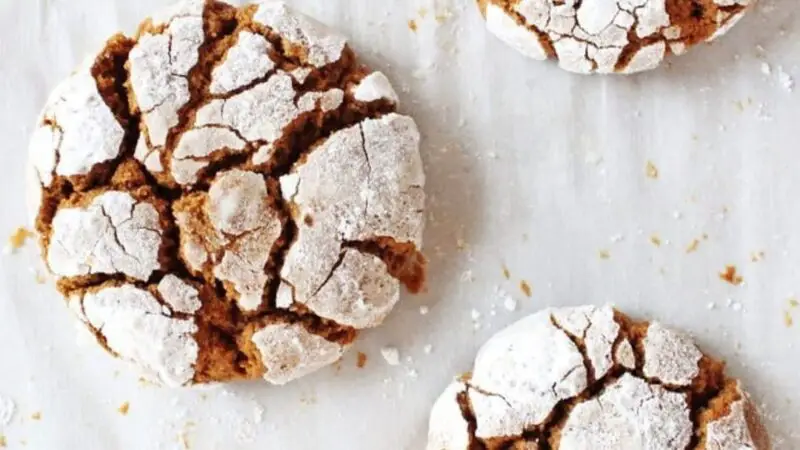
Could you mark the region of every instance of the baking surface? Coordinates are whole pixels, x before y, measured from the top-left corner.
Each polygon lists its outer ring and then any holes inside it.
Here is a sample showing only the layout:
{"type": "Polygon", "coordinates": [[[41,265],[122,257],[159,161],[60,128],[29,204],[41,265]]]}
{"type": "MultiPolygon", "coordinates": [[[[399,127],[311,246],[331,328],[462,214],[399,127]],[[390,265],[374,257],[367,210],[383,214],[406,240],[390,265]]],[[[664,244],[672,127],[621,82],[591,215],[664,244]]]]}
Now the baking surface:
{"type": "MultiPolygon", "coordinates": [[[[423,449],[430,405],[455,374],[468,370],[477,347],[501,327],[545,306],[612,302],[633,316],[656,319],[691,332],[706,351],[728,360],[733,374],[742,378],[765,415],[777,449],[800,449],[800,309],[790,299],[800,298],[800,186],[797,129],[800,118],[800,92],[793,92],[793,78],[800,80],[800,13],[793,0],[765,0],[727,36],[711,46],[703,45],[654,72],[629,78],[576,76],[562,71],[553,64],[526,60],[486,33],[470,0],[294,0],[297,7],[340,29],[369,64],[386,72],[401,92],[402,111],[414,115],[423,131],[430,214],[426,242],[431,281],[426,295],[405,297],[385,326],[365,334],[339,365],[280,389],[257,383],[166,391],[140,382],[135,370],[107,356],[78,327],[50,282],[39,283],[43,270],[33,243],[0,259],[0,439],[11,449],[318,449],[423,449]],[[390,367],[380,353],[389,346],[399,350],[402,364],[390,367]],[[733,265],[742,284],[727,283],[718,274],[733,265]],[[358,351],[367,356],[364,368],[357,368],[358,351]]],[[[27,220],[23,187],[28,137],[49,90],[118,28],[131,33],[137,22],[168,0],[0,0],[0,133],[4,138],[0,164],[5,169],[0,232],[10,235],[27,220]]]]}

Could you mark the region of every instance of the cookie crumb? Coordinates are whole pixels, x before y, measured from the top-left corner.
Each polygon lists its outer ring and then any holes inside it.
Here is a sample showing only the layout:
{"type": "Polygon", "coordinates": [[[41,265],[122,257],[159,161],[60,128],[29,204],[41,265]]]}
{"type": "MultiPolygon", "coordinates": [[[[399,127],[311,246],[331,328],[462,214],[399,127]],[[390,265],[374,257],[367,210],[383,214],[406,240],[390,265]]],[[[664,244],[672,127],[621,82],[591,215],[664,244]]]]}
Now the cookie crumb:
{"type": "Polygon", "coordinates": [[[125,416],[128,415],[130,407],[130,403],[126,401],[120,407],[119,405],[118,411],[121,415],[125,416]]]}
{"type": "Polygon", "coordinates": [[[752,252],[751,255],[751,261],[754,262],[759,262],[763,260],[765,256],[765,252],[763,251],[760,251],[756,252],[752,252]]]}
{"type": "Polygon", "coordinates": [[[482,315],[481,314],[478,310],[474,309],[471,312],[471,317],[473,321],[479,321],[482,315]]]}
{"type": "Polygon", "coordinates": [[[788,302],[791,308],[797,308],[799,305],[800,307],[800,302],[794,298],[790,298],[788,302]]]}
{"type": "Polygon", "coordinates": [[[522,280],[520,283],[520,288],[523,293],[529,298],[532,297],[532,289],[530,285],[526,280],[522,280]]]}
{"type": "Polygon", "coordinates": [[[654,234],[650,236],[650,241],[654,246],[659,247],[662,245],[662,241],[660,237],[656,234],[654,234]]]}
{"type": "Polygon", "coordinates": [[[504,278],[508,280],[511,278],[511,274],[509,268],[508,270],[507,266],[503,265],[502,269],[504,278]]]}
{"type": "Polygon", "coordinates": [[[652,161],[648,161],[646,165],[646,176],[649,178],[654,179],[658,179],[659,175],[659,171],[658,169],[652,161]]]}
{"type": "Polygon", "coordinates": [[[609,250],[605,249],[601,249],[600,251],[599,249],[598,255],[600,259],[607,260],[611,258],[611,255],[609,250]]]}
{"type": "Polygon", "coordinates": [[[700,244],[700,240],[696,239],[694,239],[689,245],[686,250],[686,253],[689,254],[695,252],[698,248],[700,244]]]}
{"type": "Polygon", "coordinates": [[[33,420],[38,421],[42,419],[42,416],[41,412],[35,412],[29,417],[33,420]]]}
{"type": "Polygon", "coordinates": [[[4,397],[0,394],[0,427],[4,427],[10,424],[13,418],[16,411],[16,404],[10,398],[4,397]]]}
{"type": "Polygon", "coordinates": [[[417,22],[413,19],[412,19],[408,21],[408,27],[411,31],[416,33],[418,29],[418,27],[417,22]]]}
{"type": "Polygon", "coordinates": [[[393,366],[400,366],[400,354],[398,349],[394,347],[387,347],[389,346],[381,348],[381,354],[388,365],[393,366]]]}
{"type": "Polygon", "coordinates": [[[504,302],[504,306],[508,311],[513,312],[517,310],[518,305],[517,301],[510,296],[509,296],[505,298],[504,302]]]}
{"type": "Polygon", "coordinates": [[[784,310],[784,323],[787,328],[789,328],[793,326],[793,318],[791,314],[788,310],[784,310]]]}
{"type": "Polygon", "coordinates": [[[362,352],[358,352],[357,355],[357,362],[356,364],[359,369],[363,369],[366,365],[368,360],[368,356],[364,353],[362,352]]]}
{"type": "Polygon", "coordinates": [[[9,238],[8,244],[8,248],[7,253],[14,253],[23,247],[26,243],[29,238],[35,237],[35,234],[24,227],[18,227],[12,234],[9,238]]]}
{"type": "Polygon", "coordinates": [[[7,440],[5,436],[6,435],[0,434],[0,448],[6,448],[7,446],[7,440]]]}
{"type": "Polygon", "coordinates": [[[729,283],[733,285],[738,286],[742,284],[744,280],[742,276],[738,275],[736,266],[732,265],[727,265],[725,271],[719,273],[720,279],[729,283]]]}
{"type": "Polygon", "coordinates": [[[41,285],[46,284],[48,280],[46,275],[39,270],[37,269],[35,270],[34,271],[34,279],[37,284],[41,285]]]}

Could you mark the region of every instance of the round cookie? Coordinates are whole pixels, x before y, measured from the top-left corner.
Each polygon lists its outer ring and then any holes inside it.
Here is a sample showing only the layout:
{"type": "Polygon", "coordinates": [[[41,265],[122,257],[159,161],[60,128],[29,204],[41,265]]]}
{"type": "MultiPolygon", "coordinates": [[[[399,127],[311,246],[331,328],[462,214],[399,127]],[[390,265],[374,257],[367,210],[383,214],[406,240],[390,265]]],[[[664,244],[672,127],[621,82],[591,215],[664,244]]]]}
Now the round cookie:
{"type": "Polygon", "coordinates": [[[585,307],[548,309],[523,319],[492,337],[478,353],[473,370],[450,385],[434,405],[430,419],[428,450],[523,449],[598,450],[629,449],[671,450],[698,449],[716,450],[770,449],[769,439],[749,399],[738,381],[725,376],[723,364],[702,353],[687,335],[668,329],[657,322],[636,322],[610,307],[585,307]]]}
{"type": "Polygon", "coordinates": [[[217,0],[185,0],[143,22],[135,37],[115,36],[56,88],[48,100],[31,141],[31,191],[43,255],[69,305],[109,352],[140,365],[150,379],[172,386],[260,378],[281,385],[337,361],[362,329],[379,326],[399,299],[402,284],[415,293],[424,284],[425,260],[419,252],[424,225],[425,181],[419,150],[420,137],[414,120],[396,113],[397,96],[386,76],[360,65],[344,37],[277,1],[235,7],[217,0]]]}
{"type": "Polygon", "coordinates": [[[703,42],[709,42],[723,35],[743,17],[753,0],[625,0],[621,1],[601,0],[477,0],[489,30],[507,44],[529,57],[538,60],[557,59],[561,68],[574,73],[615,73],[628,74],[654,69],[670,54],[682,54],[691,47],[703,42]]]}

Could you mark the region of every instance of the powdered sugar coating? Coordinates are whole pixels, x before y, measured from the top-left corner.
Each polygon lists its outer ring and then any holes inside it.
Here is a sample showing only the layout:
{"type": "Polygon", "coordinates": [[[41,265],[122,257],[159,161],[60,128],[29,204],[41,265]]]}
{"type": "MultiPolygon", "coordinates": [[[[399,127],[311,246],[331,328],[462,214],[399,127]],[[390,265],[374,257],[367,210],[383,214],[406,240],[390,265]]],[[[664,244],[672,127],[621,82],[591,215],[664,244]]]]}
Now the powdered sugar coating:
{"type": "Polygon", "coordinates": [[[710,41],[725,33],[745,12],[750,0],[716,0],[714,7],[699,11],[703,17],[683,17],[679,10],[668,11],[667,0],[626,0],[619,2],[600,0],[521,0],[514,2],[499,0],[486,0],[484,13],[488,29],[506,43],[532,59],[542,60],[550,56],[557,58],[562,69],[578,73],[634,73],[652,69],[661,64],[669,49],[676,48],[681,52],[686,41],[692,44],[699,40],[710,41]]]}
{"type": "Polygon", "coordinates": [[[187,1],[175,6],[160,18],[156,19],[155,25],[167,25],[162,34],[145,33],[130,52],[129,59],[131,91],[142,113],[142,120],[150,151],[159,151],[166,143],[169,131],[179,123],[178,111],[190,101],[188,74],[199,60],[199,49],[205,39],[203,24],[203,1],[187,1]]]}
{"type": "Polygon", "coordinates": [[[337,109],[344,102],[344,93],[341,89],[335,88],[324,92],[310,92],[303,95],[297,102],[298,108],[302,111],[310,111],[318,107],[325,112],[337,109]]]}
{"type": "Polygon", "coordinates": [[[299,116],[302,112],[294,102],[296,92],[293,86],[291,76],[284,72],[279,70],[265,82],[227,99],[214,100],[198,111],[195,126],[202,126],[212,125],[230,128],[248,141],[260,141],[272,142],[281,137],[284,128],[299,116]]]}
{"type": "Polygon", "coordinates": [[[449,385],[437,400],[431,410],[429,431],[426,449],[431,450],[456,449],[468,449],[470,444],[469,425],[463,415],[458,403],[457,397],[467,392],[467,386],[462,382],[455,381],[449,385]]]}
{"type": "Polygon", "coordinates": [[[62,208],[56,214],[52,223],[52,234],[47,254],[47,264],[57,276],[70,277],[94,274],[122,274],[141,280],[147,280],[152,273],[161,267],[157,256],[163,240],[158,211],[149,203],[138,202],[129,193],[112,191],[96,196],[87,207],[62,208]]]}
{"type": "Polygon", "coordinates": [[[699,362],[703,355],[688,335],[675,331],[666,328],[658,322],[653,322],[649,327],[644,342],[644,373],[647,377],[657,379],[664,383],[675,386],[689,386],[699,373],[699,362]]]}
{"type": "Polygon", "coordinates": [[[261,306],[269,278],[265,268],[274,245],[282,231],[282,224],[276,212],[270,205],[266,182],[260,174],[236,169],[221,174],[214,180],[207,196],[206,209],[207,220],[211,225],[211,229],[199,231],[190,226],[191,218],[180,211],[177,215],[179,228],[185,231],[181,235],[182,254],[193,270],[201,273],[209,262],[213,265],[213,273],[217,279],[227,282],[236,293],[238,305],[245,311],[254,311],[261,306]],[[221,254],[221,259],[209,261],[211,255],[221,254]]]}
{"type": "Polygon", "coordinates": [[[211,94],[225,94],[242,87],[264,76],[275,67],[275,63],[270,59],[268,52],[272,49],[272,45],[263,36],[245,30],[239,33],[237,43],[229,49],[222,64],[216,67],[212,74],[212,82],[210,88],[211,94]]]}
{"type": "Polygon", "coordinates": [[[305,57],[308,63],[317,67],[323,67],[340,59],[346,44],[346,39],[326,26],[304,15],[299,14],[287,6],[285,2],[268,1],[261,4],[254,16],[254,20],[273,29],[285,40],[304,49],[305,57]]]}
{"type": "Polygon", "coordinates": [[[524,26],[518,23],[500,7],[492,3],[488,3],[485,14],[487,26],[488,30],[508,45],[524,55],[535,60],[544,60],[548,57],[546,49],[543,46],[537,35],[524,26]]]}
{"type": "Polygon", "coordinates": [[[626,338],[620,342],[617,348],[615,356],[615,361],[620,365],[626,368],[631,370],[635,369],[637,363],[635,354],[632,346],[630,342],[626,338]]]}
{"type": "Polygon", "coordinates": [[[198,330],[193,321],[169,317],[168,311],[148,292],[129,285],[105,288],[95,293],[87,293],[82,300],[83,310],[89,325],[102,336],[109,348],[123,358],[134,362],[143,368],[150,377],[168,386],[181,386],[190,382],[194,375],[194,366],[199,349],[193,335],[198,330]]]}
{"type": "Polygon", "coordinates": [[[646,382],[629,374],[625,374],[618,380],[606,388],[599,396],[579,404],[570,413],[561,433],[560,448],[580,450],[650,449],[678,450],[688,448],[693,432],[693,426],[686,394],[670,392],[659,386],[650,385],[646,382]]]}
{"type": "MultiPolygon", "coordinates": [[[[343,253],[343,243],[383,236],[392,237],[398,241],[420,243],[423,226],[424,195],[422,191],[424,177],[418,151],[419,136],[413,121],[403,116],[391,114],[380,119],[371,119],[335,133],[311,153],[295,173],[282,177],[281,185],[284,198],[294,205],[299,229],[297,240],[287,255],[281,274],[283,280],[294,287],[296,300],[324,317],[365,327],[378,325],[396,301],[396,286],[385,277],[385,268],[367,258],[349,257],[343,253]],[[341,300],[332,294],[343,289],[345,285],[326,287],[326,282],[340,279],[330,277],[337,267],[370,282],[357,288],[356,302],[364,302],[358,317],[345,318],[340,314],[358,306],[353,303],[342,310],[341,300]],[[365,305],[384,305],[363,317],[365,305]],[[349,261],[347,266],[337,265],[339,259],[349,261]],[[305,223],[304,217],[310,217],[311,223],[305,223]]],[[[356,293],[351,290],[357,286],[350,286],[346,291],[356,293]]]]}
{"type": "Polygon", "coordinates": [[[233,132],[225,128],[211,127],[202,127],[190,130],[183,134],[173,154],[171,166],[173,178],[181,185],[189,185],[196,182],[198,172],[208,166],[208,159],[214,152],[225,150],[235,153],[245,151],[246,143],[233,132]]]}
{"type": "Polygon", "coordinates": [[[319,315],[334,320],[338,323],[360,329],[372,327],[383,322],[400,298],[400,282],[388,274],[383,261],[371,255],[366,255],[354,250],[345,250],[340,264],[314,295],[304,304],[319,315]]]}
{"type": "Polygon", "coordinates": [[[86,175],[98,164],[112,160],[119,156],[125,132],[101,96],[91,70],[94,60],[89,58],[74,74],[58,85],[49,98],[41,114],[38,127],[32,136],[29,149],[31,162],[42,185],[48,186],[52,183],[54,175],[69,176],[86,175]]]}
{"type": "Polygon", "coordinates": [[[495,335],[483,346],[477,355],[470,385],[475,388],[470,393],[477,422],[476,436],[480,438],[521,435],[526,428],[540,424],[546,420],[553,408],[559,401],[576,396],[587,388],[587,371],[580,351],[565,333],[553,324],[550,309],[524,319],[495,335]]]}
{"type": "Polygon", "coordinates": [[[356,100],[364,102],[370,102],[380,100],[386,100],[396,104],[399,102],[398,96],[387,77],[381,72],[373,72],[360,81],[353,91],[353,95],[356,100]]]}
{"type": "Polygon", "coordinates": [[[613,366],[613,346],[619,334],[620,327],[615,321],[613,308],[607,305],[603,307],[588,306],[568,309],[554,310],[552,316],[554,321],[567,332],[583,341],[593,372],[595,379],[604,377],[613,366]]]}
{"type": "Polygon", "coordinates": [[[252,341],[259,349],[263,365],[267,369],[263,379],[273,384],[282,385],[301,377],[308,375],[339,360],[343,354],[344,348],[339,344],[328,341],[322,337],[309,332],[299,324],[271,324],[261,329],[252,335],[252,341]]]}
{"type": "Polygon", "coordinates": [[[741,386],[737,386],[739,399],[729,406],[729,410],[727,414],[709,423],[706,428],[706,435],[705,450],[762,450],[770,445],[766,442],[759,441],[768,441],[765,435],[758,435],[764,430],[753,430],[761,425],[753,417],[752,406],[748,397],[742,390],[741,386]]]}
{"type": "Polygon", "coordinates": [[[193,287],[175,275],[169,274],[164,277],[158,285],[157,289],[163,301],[167,303],[172,312],[188,314],[193,314],[199,310],[202,306],[198,291],[193,287]]]}

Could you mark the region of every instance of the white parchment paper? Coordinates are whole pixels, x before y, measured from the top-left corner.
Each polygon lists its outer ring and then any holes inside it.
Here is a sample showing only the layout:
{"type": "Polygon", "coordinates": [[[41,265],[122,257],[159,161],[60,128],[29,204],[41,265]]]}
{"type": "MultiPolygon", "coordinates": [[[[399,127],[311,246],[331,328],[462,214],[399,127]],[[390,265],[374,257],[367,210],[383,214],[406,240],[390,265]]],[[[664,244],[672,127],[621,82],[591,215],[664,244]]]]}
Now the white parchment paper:
{"type": "MultiPolygon", "coordinates": [[[[454,375],[469,369],[476,348],[498,329],[544,306],[611,302],[637,317],[653,317],[693,333],[705,350],[729,361],[731,371],[745,382],[765,414],[777,448],[800,449],[800,308],[792,308],[789,300],[800,292],[800,93],[792,93],[790,80],[800,76],[800,13],[795,0],[766,0],[723,40],[695,50],[654,72],[634,77],[581,77],[562,72],[553,64],[525,60],[487,34],[471,0],[295,0],[297,7],[344,31],[368,63],[387,72],[402,92],[403,111],[415,115],[423,132],[430,200],[430,220],[426,241],[431,264],[429,291],[418,297],[407,296],[385,326],[364,335],[355,348],[368,356],[366,367],[358,369],[354,350],[337,366],[281,389],[256,384],[169,391],[139,383],[136,371],[106,355],[81,333],[52,286],[35,281],[42,269],[33,245],[0,259],[0,404],[14,404],[12,418],[0,422],[0,432],[10,449],[420,449],[424,446],[429,406],[454,375]],[[745,282],[738,287],[721,281],[717,273],[734,264],[745,282]],[[379,351],[388,345],[400,350],[401,366],[387,366],[379,351]],[[533,288],[530,298],[518,287],[524,279],[533,288]],[[658,170],[658,178],[647,177],[648,161],[658,170]],[[117,411],[127,401],[128,415],[117,411]],[[686,253],[696,238],[696,251],[686,253]]],[[[0,0],[0,169],[2,173],[0,232],[7,233],[26,223],[24,173],[28,136],[48,91],[105,38],[119,29],[132,32],[137,22],[168,0],[0,0]]]]}

